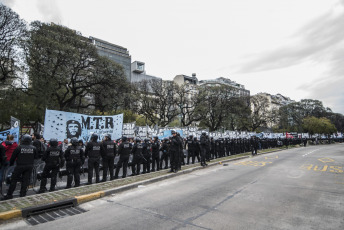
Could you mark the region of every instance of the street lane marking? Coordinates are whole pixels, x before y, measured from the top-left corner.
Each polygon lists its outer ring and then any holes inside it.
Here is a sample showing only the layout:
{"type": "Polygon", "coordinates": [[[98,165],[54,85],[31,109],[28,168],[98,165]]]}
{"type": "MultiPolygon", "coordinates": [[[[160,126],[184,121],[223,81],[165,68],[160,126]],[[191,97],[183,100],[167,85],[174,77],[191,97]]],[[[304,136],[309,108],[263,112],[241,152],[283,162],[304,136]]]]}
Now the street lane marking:
{"type": "Polygon", "coordinates": [[[265,157],[266,161],[268,159],[278,159],[279,158],[278,155],[276,156],[267,156],[265,157]]]}
{"type": "Polygon", "coordinates": [[[342,166],[331,166],[325,165],[321,166],[310,164],[305,164],[301,166],[300,169],[309,170],[307,171],[324,172],[341,173],[343,173],[344,171],[342,166]]]}
{"type": "Polygon", "coordinates": [[[322,158],[318,159],[318,160],[324,163],[334,162],[334,160],[330,158],[322,158]]]}
{"type": "Polygon", "coordinates": [[[258,167],[258,166],[260,167],[268,165],[266,164],[271,164],[272,162],[256,161],[246,161],[242,162],[234,163],[236,165],[253,166],[258,167]]]}
{"type": "Polygon", "coordinates": [[[302,156],[304,157],[320,149],[316,149],[303,155],[302,156]]]}

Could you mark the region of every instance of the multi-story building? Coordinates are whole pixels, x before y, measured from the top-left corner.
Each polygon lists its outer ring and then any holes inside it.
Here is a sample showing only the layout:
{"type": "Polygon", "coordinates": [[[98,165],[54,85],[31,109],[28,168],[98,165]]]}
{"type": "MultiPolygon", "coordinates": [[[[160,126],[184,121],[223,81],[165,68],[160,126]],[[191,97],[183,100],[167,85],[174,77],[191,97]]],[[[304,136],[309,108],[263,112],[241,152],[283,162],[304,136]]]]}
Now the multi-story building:
{"type": "Polygon", "coordinates": [[[105,41],[97,38],[91,37],[89,37],[90,42],[96,47],[99,54],[99,55],[107,57],[117,63],[123,66],[126,77],[129,82],[131,82],[131,56],[129,55],[129,51],[125,48],[105,41]]]}
{"type": "Polygon", "coordinates": [[[273,95],[266,93],[259,93],[253,96],[259,96],[257,95],[267,98],[268,104],[268,108],[271,110],[277,110],[281,107],[289,104],[294,102],[296,101],[292,100],[288,97],[284,96],[280,94],[273,95]]]}
{"type": "Polygon", "coordinates": [[[234,81],[231,80],[223,77],[219,77],[219,78],[207,80],[200,80],[198,83],[199,86],[206,86],[227,85],[233,87],[235,90],[236,88],[236,96],[243,97],[249,97],[250,95],[250,91],[245,89],[244,85],[239,84],[234,81]]]}
{"type": "Polygon", "coordinates": [[[273,95],[266,93],[258,93],[258,94],[251,96],[258,100],[256,106],[260,107],[260,109],[256,108],[254,108],[254,103],[251,103],[251,110],[254,111],[258,112],[263,116],[267,116],[266,121],[267,119],[267,128],[271,128],[277,125],[279,121],[275,115],[274,115],[281,107],[289,104],[294,102],[296,101],[292,100],[288,97],[284,96],[280,94],[273,95]]]}
{"type": "Polygon", "coordinates": [[[154,80],[158,81],[162,81],[162,78],[161,78],[146,74],[145,68],[145,64],[144,62],[134,61],[131,65],[131,83],[139,82],[144,81],[150,81],[154,80]]]}
{"type": "Polygon", "coordinates": [[[198,80],[195,73],[193,73],[191,77],[186,75],[176,75],[173,80],[176,84],[180,85],[184,84],[197,85],[198,81],[198,80]]]}

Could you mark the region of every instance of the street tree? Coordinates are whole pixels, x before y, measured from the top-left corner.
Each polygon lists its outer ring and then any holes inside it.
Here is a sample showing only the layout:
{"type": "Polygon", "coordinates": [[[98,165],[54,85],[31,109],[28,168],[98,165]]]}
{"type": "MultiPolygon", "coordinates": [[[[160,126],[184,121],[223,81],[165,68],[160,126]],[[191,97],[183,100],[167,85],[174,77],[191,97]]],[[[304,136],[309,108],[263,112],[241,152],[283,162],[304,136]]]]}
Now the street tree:
{"type": "Polygon", "coordinates": [[[13,81],[19,77],[20,70],[22,66],[22,60],[21,43],[25,38],[27,33],[27,29],[26,24],[24,20],[20,19],[19,15],[6,6],[0,3],[0,88],[7,88],[13,84],[13,81]]]}
{"type": "Polygon", "coordinates": [[[176,105],[176,100],[174,95],[176,90],[176,84],[172,82],[167,81],[155,80],[144,81],[146,80],[134,84],[133,95],[133,107],[134,111],[143,116],[152,124],[157,125],[164,127],[174,120],[178,116],[179,112],[178,108],[176,105]]]}
{"type": "Polygon", "coordinates": [[[236,100],[235,100],[237,92],[235,88],[225,85],[215,86],[207,87],[203,86],[199,88],[201,94],[204,94],[204,99],[202,105],[202,111],[203,117],[200,123],[204,126],[209,127],[209,131],[214,131],[224,127],[224,123],[229,114],[231,114],[234,110],[236,100]]]}
{"type": "Polygon", "coordinates": [[[54,24],[47,24],[36,21],[31,24],[31,29],[30,38],[27,43],[27,61],[30,68],[28,73],[30,81],[27,89],[28,94],[34,96],[38,109],[44,112],[45,108],[79,112],[86,108],[95,107],[104,111],[111,109],[112,106],[120,106],[111,104],[116,100],[113,97],[119,94],[118,90],[128,90],[124,85],[125,79],[122,67],[106,59],[99,56],[95,47],[89,42],[88,38],[84,37],[78,32],[62,26],[54,24]]]}
{"type": "Polygon", "coordinates": [[[196,89],[194,85],[186,84],[184,84],[180,86],[176,85],[175,89],[175,94],[176,106],[178,107],[180,114],[180,122],[183,127],[188,126],[196,122],[201,120],[203,115],[202,112],[202,104],[205,98],[205,94],[196,89]]]}
{"type": "Polygon", "coordinates": [[[303,129],[311,135],[318,134],[322,134],[329,135],[335,133],[337,130],[334,124],[332,124],[330,120],[326,118],[318,118],[311,116],[313,117],[308,117],[303,120],[303,129]]]}

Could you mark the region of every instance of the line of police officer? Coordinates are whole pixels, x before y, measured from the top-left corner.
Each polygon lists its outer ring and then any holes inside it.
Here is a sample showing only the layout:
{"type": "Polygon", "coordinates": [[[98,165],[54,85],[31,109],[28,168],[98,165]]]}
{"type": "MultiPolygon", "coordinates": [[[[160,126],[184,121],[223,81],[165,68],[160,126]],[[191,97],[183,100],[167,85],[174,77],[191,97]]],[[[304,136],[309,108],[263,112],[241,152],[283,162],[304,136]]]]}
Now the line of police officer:
{"type": "Polygon", "coordinates": [[[88,184],[92,184],[93,172],[95,170],[96,183],[100,182],[100,175],[99,175],[101,159],[103,167],[103,177],[102,182],[106,181],[109,172],[110,180],[118,179],[120,168],[122,168],[122,178],[127,177],[127,169],[129,165],[130,154],[132,154],[132,160],[130,165],[132,169],[132,176],[141,174],[141,163],[143,166],[142,174],[161,170],[164,162],[164,169],[168,169],[168,159],[170,159],[170,172],[177,172],[181,169],[181,165],[185,164],[184,157],[184,148],[188,151],[186,164],[190,164],[190,157],[193,165],[196,159],[203,166],[207,166],[206,162],[216,158],[252,151],[252,155],[257,154],[257,149],[273,148],[281,145],[298,144],[305,140],[299,139],[264,139],[260,140],[254,136],[250,139],[234,138],[233,139],[227,138],[210,138],[204,131],[199,140],[191,135],[184,141],[178,133],[173,130],[171,138],[164,138],[161,143],[156,136],[152,140],[147,138],[142,142],[140,138],[136,138],[132,144],[127,137],[123,137],[118,145],[112,140],[110,134],[106,135],[102,142],[98,142],[98,135],[94,133],[91,137],[91,141],[86,144],[85,152],[76,137],[71,139],[71,145],[63,152],[60,146],[58,146],[58,139],[52,138],[49,143],[51,145],[40,155],[36,148],[32,143],[31,135],[23,135],[21,143],[14,151],[10,161],[11,167],[16,161],[16,166],[12,174],[10,187],[4,199],[12,199],[17,182],[21,182],[20,197],[25,196],[30,180],[31,173],[34,166],[34,160],[41,157],[45,164],[42,174],[42,178],[39,192],[42,193],[46,191],[47,178],[51,177],[50,192],[55,190],[58,172],[66,162],[67,180],[66,188],[71,188],[74,178],[74,187],[80,186],[80,176],[81,168],[85,161],[88,157],[88,184]],[[116,154],[119,158],[114,175],[115,159],[116,154]],[[161,158],[159,152],[162,152],[161,158]]]}

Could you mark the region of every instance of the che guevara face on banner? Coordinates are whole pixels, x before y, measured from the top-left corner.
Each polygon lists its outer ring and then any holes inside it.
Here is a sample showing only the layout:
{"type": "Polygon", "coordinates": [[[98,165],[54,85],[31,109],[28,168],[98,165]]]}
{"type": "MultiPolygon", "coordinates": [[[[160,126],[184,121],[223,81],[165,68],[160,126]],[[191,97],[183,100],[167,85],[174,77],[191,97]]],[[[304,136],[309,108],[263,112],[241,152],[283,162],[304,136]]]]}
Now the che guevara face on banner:
{"type": "Polygon", "coordinates": [[[67,138],[70,139],[74,137],[78,138],[78,140],[81,135],[81,130],[82,132],[81,126],[79,122],[75,120],[68,120],[66,124],[67,138]]]}

